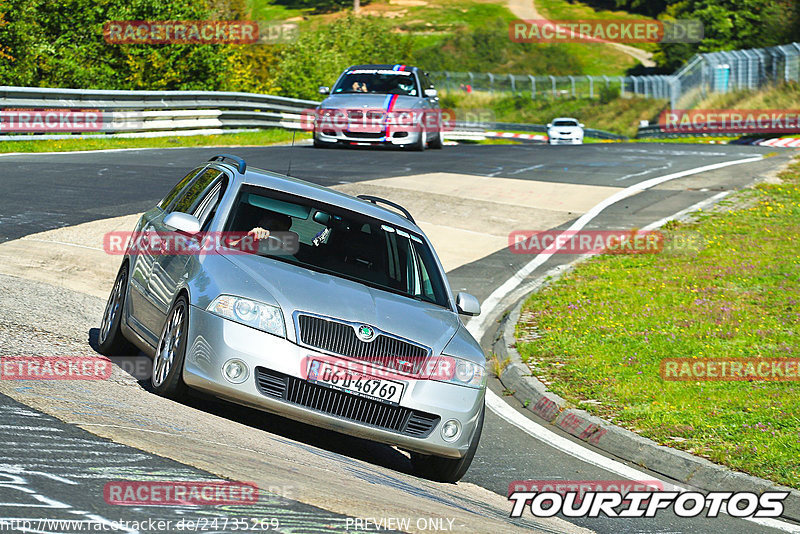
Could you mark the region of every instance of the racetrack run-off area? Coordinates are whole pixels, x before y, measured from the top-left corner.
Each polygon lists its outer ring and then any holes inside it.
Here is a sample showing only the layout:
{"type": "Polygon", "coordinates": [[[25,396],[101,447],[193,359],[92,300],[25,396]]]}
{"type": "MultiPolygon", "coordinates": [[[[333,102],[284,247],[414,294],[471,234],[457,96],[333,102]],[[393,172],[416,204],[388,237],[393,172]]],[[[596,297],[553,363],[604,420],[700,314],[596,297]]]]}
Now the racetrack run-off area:
{"type": "MultiPolygon", "coordinates": [[[[103,481],[122,477],[223,478],[255,482],[265,491],[255,514],[280,518],[284,525],[324,532],[354,530],[347,518],[412,517],[410,531],[448,522],[456,532],[796,532],[798,527],[787,522],[761,523],[723,516],[717,519],[681,519],[666,511],[652,519],[509,519],[508,482],[519,479],[612,480],[642,477],[665,481],[660,475],[599,452],[552,426],[550,429],[530,419],[495,381],[487,397],[490,408],[476,459],[463,481],[447,486],[411,476],[408,456],[396,449],[325,431],[241,406],[199,397],[184,406],[152,394],[132,377],[117,368],[110,379],[85,383],[0,381],[3,396],[0,437],[6,444],[0,474],[19,490],[9,502],[17,517],[104,517],[107,521],[157,512],[103,504],[103,481]],[[41,504],[32,509],[19,506],[31,500],[41,504]],[[20,428],[36,428],[19,439],[20,428]],[[420,518],[445,522],[414,524],[420,518]]],[[[783,166],[792,152],[769,157],[770,147],[606,143],[581,146],[461,145],[419,154],[385,150],[315,150],[309,147],[225,148],[247,160],[248,165],[285,173],[291,159],[291,175],[352,194],[371,194],[394,200],[407,208],[434,243],[454,291],[468,291],[482,301],[484,314],[470,326],[488,348],[498,317],[524,294],[530,282],[575,257],[564,254],[538,258],[512,253],[506,248],[511,230],[641,228],[721,193],[743,187],[783,166]]],[[[0,197],[0,340],[7,355],[95,355],[92,344],[120,259],[102,251],[102,234],[132,229],[138,214],[155,204],[190,169],[218,152],[217,148],[122,150],[64,154],[4,154],[0,197]]],[[[167,520],[182,515],[158,510],[167,520]]]]}

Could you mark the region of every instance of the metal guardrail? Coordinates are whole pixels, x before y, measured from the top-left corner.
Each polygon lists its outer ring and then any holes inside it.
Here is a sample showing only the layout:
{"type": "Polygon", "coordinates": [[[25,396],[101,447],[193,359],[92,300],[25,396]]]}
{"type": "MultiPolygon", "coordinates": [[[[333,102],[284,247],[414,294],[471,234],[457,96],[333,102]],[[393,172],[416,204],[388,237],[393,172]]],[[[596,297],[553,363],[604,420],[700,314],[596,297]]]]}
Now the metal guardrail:
{"type": "MultiPolygon", "coordinates": [[[[216,133],[223,131],[275,127],[291,129],[301,129],[302,111],[315,108],[319,102],[269,95],[235,92],[201,91],[132,91],[18,87],[0,86],[0,110],[97,110],[102,112],[102,123],[96,131],[88,132],[84,129],[72,130],[91,135],[104,134],[127,137],[138,136],[172,135],[177,132],[216,133]]],[[[14,135],[2,134],[0,140],[39,138],[43,135],[14,135]]],[[[74,137],[68,135],[60,136],[48,135],[48,138],[74,137]]]]}
{"type": "MultiPolygon", "coordinates": [[[[102,112],[102,120],[97,129],[90,131],[83,129],[57,131],[66,135],[54,135],[52,131],[44,133],[14,135],[0,132],[0,140],[82,138],[88,138],[100,135],[119,137],[153,137],[161,135],[186,135],[213,134],[273,127],[291,129],[302,129],[304,120],[302,113],[316,107],[320,102],[269,95],[236,92],[196,91],[133,91],[14,87],[0,85],[0,110],[96,110],[102,112]]],[[[545,125],[493,122],[477,124],[457,122],[453,129],[445,132],[445,139],[484,139],[486,129],[546,132],[545,125]]],[[[586,136],[604,139],[625,139],[625,137],[599,130],[585,129],[586,136]]]]}

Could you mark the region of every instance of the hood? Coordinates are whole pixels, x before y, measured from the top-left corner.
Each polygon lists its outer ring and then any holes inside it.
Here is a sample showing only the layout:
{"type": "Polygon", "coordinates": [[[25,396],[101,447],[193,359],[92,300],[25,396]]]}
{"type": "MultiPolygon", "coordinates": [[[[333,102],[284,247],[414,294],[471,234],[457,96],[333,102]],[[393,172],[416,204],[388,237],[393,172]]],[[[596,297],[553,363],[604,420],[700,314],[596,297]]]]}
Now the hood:
{"type": "MultiPolygon", "coordinates": [[[[388,94],[367,94],[349,93],[332,95],[327,98],[320,104],[320,108],[348,109],[357,108],[385,109],[388,94]]],[[[421,99],[418,97],[404,96],[400,95],[396,100],[394,107],[395,110],[399,110],[412,109],[421,107],[421,99]]]]}
{"type": "Polygon", "coordinates": [[[584,129],[579,126],[575,125],[576,126],[551,126],[547,131],[554,132],[558,132],[564,134],[571,134],[582,133],[584,129]]]}
{"type": "Polygon", "coordinates": [[[415,300],[348,280],[256,255],[230,255],[225,258],[238,267],[273,297],[284,313],[288,339],[297,341],[293,318],[294,311],[302,311],[352,322],[364,323],[388,333],[408,339],[432,348],[434,354],[439,354],[459,328],[460,322],[456,313],[449,309],[415,300]]]}

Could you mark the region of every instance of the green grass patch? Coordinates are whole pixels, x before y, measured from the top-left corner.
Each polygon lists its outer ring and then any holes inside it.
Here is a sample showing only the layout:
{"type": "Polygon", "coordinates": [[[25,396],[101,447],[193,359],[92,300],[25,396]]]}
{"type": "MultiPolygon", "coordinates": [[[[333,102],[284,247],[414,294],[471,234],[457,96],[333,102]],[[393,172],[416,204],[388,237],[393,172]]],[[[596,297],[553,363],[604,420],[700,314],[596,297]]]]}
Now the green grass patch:
{"type": "MultiPolygon", "coordinates": [[[[0,153],[19,152],[57,152],[131,148],[159,148],[238,145],[243,146],[259,146],[292,141],[292,131],[280,129],[267,129],[254,132],[248,132],[214,135],[181,136],[146,138],[111,138],[98,135],[96,140],[92,138],[78,139],[15,141],[6,141],[0,142],[0,153]]],[[[297,132],[294,140],[309,139],[310,135],[305,132],[297,132]]]]}
{"type": "Polygon", "coordinates": [[[700,212],[693,223],[669,225],[674,232],[691,232],[700,239],[697,249],[654,254],[598,256],[577,266],[575,270],[526,300],[517,330],[518,349],[534,374],[550,383],[550,388],[573,404],[662,444],[682,449],[735,469],[800,489],[800,382],[670,382],[660,378],[660,363],[664,358],[763,357],[797,357],[800,346],[798,327],[800,320],[800,236],[800,162],[780,175],[780,183],[765,183],[733,195],[712,212],[700,212]],[[530,332],[536,331],[543,337],[532,340],[530,332]]]}
{"type": "Polygon", "coordinates": [[[605,103],[597,99],[579,98],[539,98],[533,101],[528,94],[511,95],[499,93],[495,94],[479,93],[448,92],[441,95],[441,107],[467,112],[472,111],[479,113],[489,109],[499,122],[546,124],[556,117],[576,117],[588,128],[598,129],[632,137],[636,134],[640,120],[644,119],[652,121],[656,120],[661,110],[666,109],[668,104],[666,100],[639,98],[615,98],[605,103]]]}

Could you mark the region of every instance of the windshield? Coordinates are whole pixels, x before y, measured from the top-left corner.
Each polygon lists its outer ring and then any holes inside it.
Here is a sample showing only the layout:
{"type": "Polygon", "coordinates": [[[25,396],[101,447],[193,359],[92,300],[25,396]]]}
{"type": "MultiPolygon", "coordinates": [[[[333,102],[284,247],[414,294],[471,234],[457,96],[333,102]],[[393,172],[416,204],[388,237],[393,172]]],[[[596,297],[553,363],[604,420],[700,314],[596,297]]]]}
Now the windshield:
{"type": "Polygon", "coordinates": [[[578,122],[574,120],[555,120],[552,124],[553,126],[560,127],[570,127],[577,126],[578,122]]]}
{"type": "Polygon", "coordinates": [[[349,279],[366,285],[449,308],[445,285],[431,251],[421,237],[375,219],[328,205],[259,187],[243,185],[226,223],[226,230],[232,232],[249,232],[257,228],[276,231],[274,235],[283,236],[290,235],[294,246],[291,253],[274,246],[257,246],[252,253],[349,279]]]}
{"type": "Polygon", "coordinates": [[[412,96],[418,96],[417,86],[412,72],[402,71],[367,69],[359,69],[346,72],[339,80],[333,90],[334,94],[354,93],[393,94],[412,96]]]}

